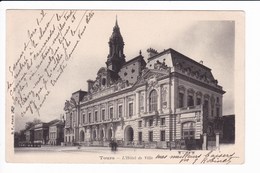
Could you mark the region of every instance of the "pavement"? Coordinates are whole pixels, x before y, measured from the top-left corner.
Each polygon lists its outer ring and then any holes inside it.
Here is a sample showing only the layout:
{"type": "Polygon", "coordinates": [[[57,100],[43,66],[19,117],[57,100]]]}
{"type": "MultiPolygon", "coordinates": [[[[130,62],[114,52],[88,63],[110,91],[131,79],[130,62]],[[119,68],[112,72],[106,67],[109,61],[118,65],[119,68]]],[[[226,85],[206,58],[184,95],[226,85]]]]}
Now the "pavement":
{"type": "MultiPolygon", "coordinates": [[[[74,146],[43,146],[41,147],[23,147],[15,148],[15,153],[35,152],[66,152],[64,153],[73,152],[80,152],[97,153],[110,153],[112,152],[110,147],[90,147],[80,146],[82,147],[74,146]]],[[[137,151],[139,152],[156,151],[169,151],[169,149],[154,149],[136,148],[128,148],[118,147],[116,152],[120,153],[129,152],[133,152],[137,151]]]]}
{"type": "MultiPolygon", "coordinates": [[[[44,152],[61,152],[65,153],[78,152],[97,153],[110,153],[112,152],[110,147],[92,147],[80,146],[82,147],[74,146],[43,146],[41,147],[23,147],[15,148],[15,153],[19,153],[44,152]]],[[[142,152],[148,152],[152,151],[163,152],[169,152],[170,150],[168,149],[154,149],[136,148],[128,148],[118,147],[116,152],[118,153],[137,152],[135,151],[142,152]]],[[[229,144],[221,144],[220,147],[220,149],[232,149],[233,145],[229,144]]],[[[171,150],[173,151],[181,151],[179,150],[171,150]]]]}

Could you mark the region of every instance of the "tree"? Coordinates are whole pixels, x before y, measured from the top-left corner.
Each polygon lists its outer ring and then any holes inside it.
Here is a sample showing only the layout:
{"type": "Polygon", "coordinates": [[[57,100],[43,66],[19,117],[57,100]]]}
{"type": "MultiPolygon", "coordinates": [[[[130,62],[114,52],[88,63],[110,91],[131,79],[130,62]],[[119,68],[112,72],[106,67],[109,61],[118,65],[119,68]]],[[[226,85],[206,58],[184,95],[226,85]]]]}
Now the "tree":
{"type": "Polygon", "coordinates": [[[32,121],[26,122],[25,129],[26,130],[30,129],[32,127],[37,124],[41,123],[43,122],[39,119],[36,118],[32,121]]]}

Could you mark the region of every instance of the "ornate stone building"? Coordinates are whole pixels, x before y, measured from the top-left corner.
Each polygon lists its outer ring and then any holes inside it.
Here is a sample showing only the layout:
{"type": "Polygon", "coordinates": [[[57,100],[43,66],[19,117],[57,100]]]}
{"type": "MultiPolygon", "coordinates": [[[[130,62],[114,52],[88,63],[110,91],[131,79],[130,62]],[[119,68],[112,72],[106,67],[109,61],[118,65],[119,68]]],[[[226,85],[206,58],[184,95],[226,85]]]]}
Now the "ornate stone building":
{"type": "Polygon", "coordinates": [[[85,145],[102,146],[108,146],[110,140],[117,140],[120,146],[153,147],[165,148],[169,146],[169,142],[184,139],[195,139],[199,140],[204,133],[212,135],[219,129],[216,124],[216,120],[222,116],[222,97],[225,92],[211,73],[211,69],[193,60],[170,48],[161,52],[158,52],[151,48],[147,50],[149,55],[146,62],[140,51],[138,56],[126,62],[124,52],[124,43],[117,20],[112,34],[109,40],[109,53],[107,57],[106,66],[99,69],[95,80],[88,80],[88,90],[73,93],[71,99],[66,101],[64,109],[66,113],[65,134],[65,144],[80,143],[85,145]]]}

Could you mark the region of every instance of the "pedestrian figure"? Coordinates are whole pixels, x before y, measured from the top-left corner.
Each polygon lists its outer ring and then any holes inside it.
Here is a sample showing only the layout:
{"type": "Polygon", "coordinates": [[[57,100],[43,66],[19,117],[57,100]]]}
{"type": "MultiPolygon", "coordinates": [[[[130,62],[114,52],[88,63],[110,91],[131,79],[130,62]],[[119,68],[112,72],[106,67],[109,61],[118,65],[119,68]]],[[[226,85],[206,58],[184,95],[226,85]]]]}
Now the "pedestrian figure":
{"type": "Polygon", "coordinates": [[[114,142],[114,151],[118,151],[117,150],[118,145],[117,142],[114,142]]]}
{"type": "Polygon", "coordinates": [[[112,139],[109,145],[111,147],[111,151],[114,151],[114,141],[112,139]]]}

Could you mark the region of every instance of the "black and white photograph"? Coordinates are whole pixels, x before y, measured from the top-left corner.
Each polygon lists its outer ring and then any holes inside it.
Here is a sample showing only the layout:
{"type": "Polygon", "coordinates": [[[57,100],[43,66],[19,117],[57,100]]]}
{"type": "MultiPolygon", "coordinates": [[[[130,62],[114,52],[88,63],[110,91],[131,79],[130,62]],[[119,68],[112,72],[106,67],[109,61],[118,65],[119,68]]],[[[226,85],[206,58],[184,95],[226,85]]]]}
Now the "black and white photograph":
{"type": "Polygon", "coordinates": [[[71,10],[29,9],[27,10],[6,10],[6,139],[6,158],[8,162],[37,163],[138,163],[209,164],[240,164],[244,162],[244,31],[244,11],[159,11],[103,10],[71,10]]]}

